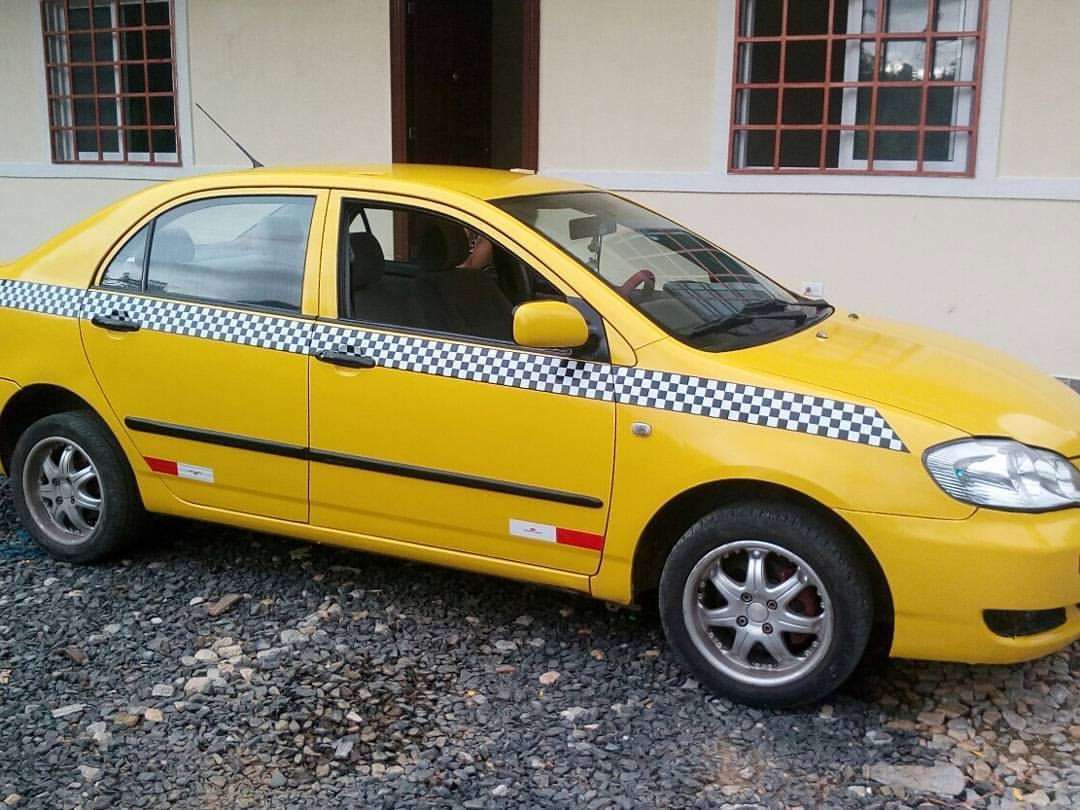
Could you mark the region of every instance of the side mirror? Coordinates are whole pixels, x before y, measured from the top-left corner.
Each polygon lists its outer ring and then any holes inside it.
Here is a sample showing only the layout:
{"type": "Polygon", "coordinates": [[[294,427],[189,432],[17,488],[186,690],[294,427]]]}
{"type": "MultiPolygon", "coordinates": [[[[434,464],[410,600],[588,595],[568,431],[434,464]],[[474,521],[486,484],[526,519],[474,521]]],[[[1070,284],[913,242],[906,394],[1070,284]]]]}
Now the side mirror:
{"type": "Polygon", "coordinates": [[[580,312],[568,303],[557,301],[532,301],[520,305],[514,310],[513,333],[515,342],[523,347],[545,349],[574,349],[585,345],[589,339],[588,325],[580,312]]]}

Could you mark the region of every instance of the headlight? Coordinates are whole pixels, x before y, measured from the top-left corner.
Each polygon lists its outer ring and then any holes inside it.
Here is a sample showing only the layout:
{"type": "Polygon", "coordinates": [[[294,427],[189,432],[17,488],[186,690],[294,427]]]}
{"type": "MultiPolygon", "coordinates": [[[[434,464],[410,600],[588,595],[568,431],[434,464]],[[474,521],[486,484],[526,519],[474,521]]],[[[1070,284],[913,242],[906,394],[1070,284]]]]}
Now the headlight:
{"type": "Polygon", "coordinates": [[[924,454],[924,462],[929,473],[944,491],[958,500],[984,507],[1024,511],[1043,511],[1071,506],[1080,505],[1080,471],[1061,455],[1050,451],[1029,447],[1018,442],[1002,439],[972,439],[955,441],[932,448],[924,454]]]}

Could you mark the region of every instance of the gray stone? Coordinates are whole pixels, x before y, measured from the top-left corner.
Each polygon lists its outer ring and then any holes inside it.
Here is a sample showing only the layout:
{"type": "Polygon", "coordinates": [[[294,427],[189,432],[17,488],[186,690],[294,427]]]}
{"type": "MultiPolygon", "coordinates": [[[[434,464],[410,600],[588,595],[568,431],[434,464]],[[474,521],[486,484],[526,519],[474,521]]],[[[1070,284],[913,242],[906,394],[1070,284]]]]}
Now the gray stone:
{"type": "Polygon", "coordinates": [[[875,781],[893,787],[899,787],[914,791],[932,793],[942,796],[953,797],[960,795],[966,787],[966,779],[960,769],[953,765],[940,764],[932,766],[902,765],[893,765],[881,763],[869,766],[868,776],[875,781]]]}

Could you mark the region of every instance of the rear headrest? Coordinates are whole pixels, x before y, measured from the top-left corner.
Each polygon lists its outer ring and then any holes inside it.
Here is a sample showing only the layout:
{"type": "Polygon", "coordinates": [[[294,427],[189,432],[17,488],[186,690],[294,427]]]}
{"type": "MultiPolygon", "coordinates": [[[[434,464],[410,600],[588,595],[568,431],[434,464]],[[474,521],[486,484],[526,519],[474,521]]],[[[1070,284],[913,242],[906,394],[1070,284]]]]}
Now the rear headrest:
{"type": "Polygon", "coordinates": [[[188,232],[182,226],[174,225],[154,232],[151,253],[151,257],[153,261],[173,264],[190,263],[194,257],[194,244],[188,232]]]}
{"type": "Polygon", "coordinates": [[[351,270],[350,276],[352,290],[364,289],[378,282],[383,274],[385,266],[385,260],[381,245],[375,236],[369,233],[350,233],[349,242],[352,253],[351,270]]]}
{"type": "Polygon", "coordinates": [[[425,270],[434,271],[448,269],[456,266],[462,262],[468,254],[468,240],[463,226],[443,219],[426,219],[416,222],[418,226],[423,227],[416,249],[416,261],[425,270]]]}

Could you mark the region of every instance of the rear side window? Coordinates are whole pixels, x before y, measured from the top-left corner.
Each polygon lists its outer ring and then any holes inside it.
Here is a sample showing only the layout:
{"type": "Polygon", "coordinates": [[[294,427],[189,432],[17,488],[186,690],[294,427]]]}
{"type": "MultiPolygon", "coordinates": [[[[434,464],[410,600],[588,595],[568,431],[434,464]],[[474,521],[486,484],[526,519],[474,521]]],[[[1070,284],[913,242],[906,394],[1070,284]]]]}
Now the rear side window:
{"type": "Polygon", "coordinates": [[[102,280],[101,287],[147,292],[162,296],[299,312],[305,259],[314,204],[314,197],[286,196],[237,196],[204,200],[183,204],[165,213],[132,237],[112,260],[102,280]]]}
{"type": "Polygon", "coordinates": [[[133,236],[112,259],[102,279],[101,286],[107,288],[132,291],[140,291],[142,287],[147,239],[151,225],[146,225],[133,236]]]}

